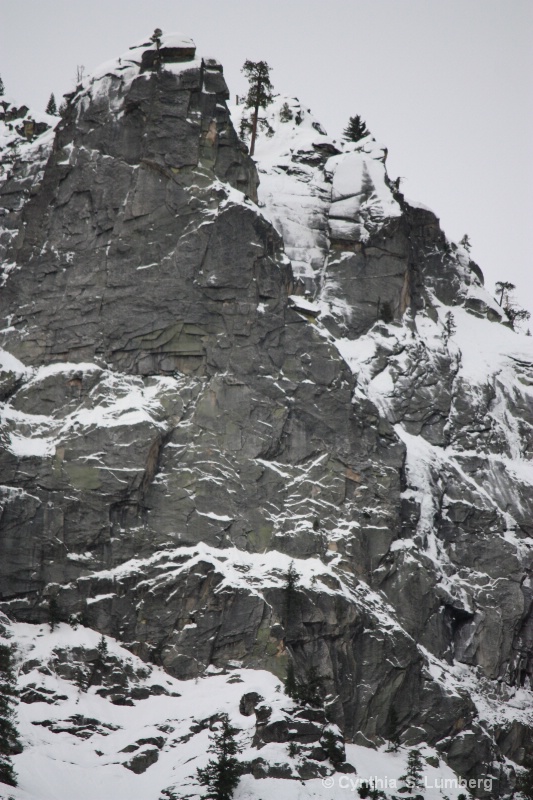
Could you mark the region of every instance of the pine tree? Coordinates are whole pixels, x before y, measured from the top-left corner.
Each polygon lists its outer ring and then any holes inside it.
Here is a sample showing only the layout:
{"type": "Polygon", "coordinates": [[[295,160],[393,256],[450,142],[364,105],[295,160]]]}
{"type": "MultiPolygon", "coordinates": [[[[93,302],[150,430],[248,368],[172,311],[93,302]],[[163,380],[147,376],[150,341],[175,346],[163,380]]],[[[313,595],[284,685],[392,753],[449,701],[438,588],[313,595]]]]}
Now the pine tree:
{"type": "Polygon", "coordinates": [[[52,115],[57,115],[57,107],[55,97],[53,93],[51,93],[48,103],[46,107],[46,113],[52,115]]]}
{"type": "Polygon", "coordinates": [[[287,668],[287,671],[284,688],[285,694],[286,694],[293,699],[296,699],[298,685],[295,676],[294,665],[292,661],[289,661],[287,668]]]}
{"type": "Polygon", "coordinates": [[[253,110],[252,122],[248,126],[251,132],[250,156],[254,156],[258,125],[260,122],[263,127],[270,128],[265,119],[259,120],[259,108],[265,109],[272,101],[273,97],[272,92],[273,87],[270,78],[270,73],[271,67],[264,61],[254,62],[246,60],[241,71],[244,73],[248,80],[250,85],[248,93],[245,99],[245,107],[253,110]]]}
{"type": "Polygon", "coordinates": [[[314,707],[320,707],[324,705],[325,690],[324,685],[324,677],[319,674],[317,668],[313,666],[306,672],[306,679],[299,685],[298,693],[300,702],[305,705],[310,705],[314,707]]]}
{"type": "Polygon", "coordinates": [[[293,663],[289,662],[284,690],[287,695],[296,702],[302,705],[309,705],[316,708],[324,706],[325,690],[325,678],[319,674],[317,668],[313,666],[307,671],[305,679],[301,680],[296,679],[294,669],[293,663]]]}
{"type": "Polygon", "coordinates": [[[380,319],[387,324],[391,324],[394,320],[394,314],[391,305],[389,301],[386,301],[382,304],[378,305],[378,314],[380,319]]]}
{"type": "Polygon", "coordinates": [[[498,303],[504,310],[510,323],[510,326],[514,331],[519,323],[529,320],[531,316],[530,312],[520,307],[516,302],[512,294],[516,287],[513,283],[504,281],[499,281],[495,283],[497,295],[496,299],[498,303]]]}
{"type": "Polygon", "coordinates": [[[239,128],[239,133],[240,139],[244,141],[250,131],[251,125],[247,117],[243,115],[241,118],[239,128]]]}
{"type": "Polygon", "coordinates": [[[282,107],[280,111],[280,118],[281,122],[288,122],[293,119],[293,113],[289,107],[287,102],[285,102],[282,107]]]}
{"type": "Polygon", "coordinates": [[[508,298],[509,293],[516,289],[516,286],[510,282],[501,281],[497,281],[495,285],[496,287],[496,292],[499,293],[499,298],[496,298],[500,306],[503,306],[504,300],[508,298]]]}
{"type": "Polygon", "coordinates": [[[209,751],[215,754],[216,759],[210,759],[206,768],[197,768],[197,779],[200,784],[208,788],[208,793],[204,796],[206,800],[230,800],[239,782],[242,771],[242,764],[234,757],[238,750],[238,742],[234,739],[239,730],[231,726],[228,716],[224,714],[221,719],[220,727],[214,734],[209,751]]]}
{"type": "Polygon", "coordinates": [[[0,96],[3,96],[5,93],[5,87],[2,79],[0,75],[0,96]]]}
{"type": "Polygon", "coordinates": [[[414,749],[409,752],[407,764],[407,769],[405,774],[399,777],[405,783],[405,789],[399,791],[405,791],[409,794],[412,794],[413,790],[423,788],[423,782],[422,778],[423,774],[423,766],[421,752],[419,749],[414,749]]]}
{"type": "Polygon", "coordinates": [[[163,33],[162,29],[158,28],[156,28],[150,38],[152,42],[156,45],[157,50],[159,50],[161,46],[161,38],[163,34],[163,33]]]}
{"type": "Polygon", "coordinates": [[[161,46],[162,29],[156,28],[150,39],[155,44],[156,48],[156,56],[154,62],[154,66],[159,70],[161,66],[161,56],[160,52],[161,46]]]}
{"type": "Polygon", "coordinates": [[[511,324],[511,328],[514,330],[516,327],[517,323],[529,320],[531,316],[530,312],[515,305],[508,304],[505,308],[508,318],[511,324]]]}
{"type": "Polygon", "coordinates": [[[398,715],[395,709],[392,708],[389,715],[389,728],[390,732],[389,739],[390,744],[388,750],[391,752],[398,752],[401,743],[400,736],[400,725],[398,715]]]}
{"type": "Polygon", "coordinates": [[[288,630],[291,620],[291,618],[297,602],[298,596],[297,586],[299,581],[299,575],[294,565],[294,562],[291,561],[289,568],[285,575],[285,625],[288,630]]]}
{"type": "Polygon", "coordinates": [[[13,667],[13,651],[8,645],[0,644],[0,782],[13,786],[17,786],[17,777],[14,771],[10,756],[17,753],[21,752],[22,748],[19,740],[17,731],[13,722],[15,705],[18,695],[13,667]]]}
{"type": "Polygon", "coordinates": [[[449,339],[456,331],[456,327],[454,315],[451,311],[448,311],[446,315],[444,325],[446,334],[446,338],[449,339]]]}
{"type": "Polygon", "coordinates": [[[49,601],[48,610],[50,630],[52,631],[56,628],[60,621],[59,606],[56,597],[52,596],[49,601]]]}
{"type": "Polygon", "coordinates": [[[467,252],[470,252],[471,248],[471,243],[468,234],[465,234],[462,238],[459,243],[467,252]]]}
{"type": "Polygon", "coordinates": [[[349,141],[356,142],[370,134],[370,132],[367,128],[366,123],[361,118],[359,114],[354,117],[350,117],[349,122],[343,133],[343,138],[349,141]]]}
{"type": "Polygon", "coordinates": [[[101,660],[103,661],[107,658],[108,654],[108,647],[107,642],[104,636],[102,635],[98,643],[97,648],[98,653],[101,660]]]}
{"type": "Polygon", "coordinates": [[[346,759],[344,747],[342,742],[331,729],[326,729],[323,734],[320,741],[322,748],[323,748],[332,764],[337,765],[343,763],[346,759]]]}
{"type": "Polygon", "coordinates": [[[291,561],[288,569],[286,575],[286,591],[288,595],[293,595],[296,590],[299,580],[299,575],[294,565],[294,561],[291,561]]]}

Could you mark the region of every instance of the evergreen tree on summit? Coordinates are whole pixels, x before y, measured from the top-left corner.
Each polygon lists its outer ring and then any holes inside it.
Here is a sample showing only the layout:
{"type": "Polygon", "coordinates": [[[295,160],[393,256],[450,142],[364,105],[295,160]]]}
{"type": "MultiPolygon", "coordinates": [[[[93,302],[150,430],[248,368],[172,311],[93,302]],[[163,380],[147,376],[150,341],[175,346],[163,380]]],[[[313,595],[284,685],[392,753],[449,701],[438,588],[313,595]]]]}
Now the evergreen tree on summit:
{"type": "Polygon", "coordinates": [[[354,117],[350,117],[349,122],[343,133],[343,138],[348,141],[356,142],[370,134],[365,122],[361,118],[359,114],[354,117]]]}
{"type": "Polygon", "coordinates": [[[45,110],[47,114],[53,115],[57,115],[57,106],[54,94],[52,92],[45,110]]]}
{"type": "Polygon", "coordinates": [[[255,144],[257,135],[258,123],[267,128],[267,132],[270,127],[265,119],[259,119],[259,108],[265,109],[273,100],[272,90],[273,88],[270,78],[270,72],[271,68],[266,61],[253,62],[246,60],[241,71],[245,74],[250,84],[248,93],[245,99],[245,103],[246,108],[253,109],[252,121],[246,125],[241,127],[241,135],[244,131],[245,126],[251,131],[250,156],[253,156],[255,151],[255,144]]]}
{"type": "Polygon", "coordinates": [[[462,238],[459,243],[468,252],[470,252],[471,248],[471,243],[468,234],[464,234],[462,238]]]}
{"type": "Polygon", "coordinates": [[[495,285],[497,294],[500,296],[496,298],[499,305],[504,307],[504,300],[506,305],[509,301],[509,294],[517,288],[513,283],[505,281],[497,281],[495,285]]]}
{"type": "Polygon", "coordinates": [[[13,657],[12,649],[8,645],[0,644],[0,782],[12,786],[17,786],[17,777],[11,761],[11,756],[22,751],[22,747],[19,740],[17,731],[13,722],[14,709],[18,695],[12,663],[13,657]]]}

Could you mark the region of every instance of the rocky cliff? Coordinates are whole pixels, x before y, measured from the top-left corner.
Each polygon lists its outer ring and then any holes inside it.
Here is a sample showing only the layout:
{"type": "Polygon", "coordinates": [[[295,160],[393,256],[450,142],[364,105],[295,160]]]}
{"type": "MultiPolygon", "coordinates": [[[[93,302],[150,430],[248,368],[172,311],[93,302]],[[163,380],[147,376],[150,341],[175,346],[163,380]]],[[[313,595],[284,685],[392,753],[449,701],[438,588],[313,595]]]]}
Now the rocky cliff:
{"type": "MultiPolygon", "coordinates": [[[[249,741],[265,758],[251,774],[247,797],[258,797],[270,780],[312,779],[337,767],[309,748],[300,766],[269,767],[267,742],[288,742],[295,717],[276,727],[275,679],[256,675],[284,677],[290,660],[302,680],[311,665],[327,680],[329,718],[351,746],[383,747],[388,739],[426,747],[461,777],[476,780],[477,797],[506,796],[531,746],[532,600],[531,590],[533,367],[532,341],[513,332],[484,288],[482,273],[462,247],[447,240],[433,211],[407,200],[386,172],[386,150],[369,137],[356,144],[335,143],[297,100],[281,97],[268,109],[274,135],[259,142],[256,165],[236,135],[226,102],[229,96],[220,64],[197,57],[190,39],[164,36],[160,52],[148,41],[106,64],[77,88],[57,128],[24,145],[0,185],[2,266],[0,391],[2,395],[1,607],[23,640],[22,674],[32,673],[30,631],[49,621],[80,625],[89,638],[75,653],[81,672],[91,660],[90,629],[120,642],[129,653],[188,686],[228,672],[271,705],[249,741]]],[[[60,667],[75,652],[60,643],[42,661],[63,680],[76,678],[60,667]]],[[[137,660],[129,683],[145,680],[137,660]]],[[[221,709],[213,682],[212,715],[221,709]]],[[[164,737],[155,750],[178,745],[164,737]]],[[[150,790],[155,799],[170,780],[150,790]]],[[[108,692],[135,701],[116,687],[108,692]]]]}

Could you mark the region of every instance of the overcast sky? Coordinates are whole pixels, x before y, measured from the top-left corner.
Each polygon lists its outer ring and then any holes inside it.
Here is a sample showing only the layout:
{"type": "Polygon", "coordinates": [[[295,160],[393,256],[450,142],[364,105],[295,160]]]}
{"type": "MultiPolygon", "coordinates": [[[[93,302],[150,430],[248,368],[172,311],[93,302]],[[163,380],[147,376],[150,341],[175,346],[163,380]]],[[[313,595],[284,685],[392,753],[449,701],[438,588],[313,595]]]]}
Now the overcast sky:
{"type": "Polygon", "coordinates": [[[240,69],[245,59],[269,61],[274,90],[296,96],[314,112],[330,135],[339,135],[349,116],[360,114],[376,138],[389,148],[388,169],[392,178],[402,175],[405,194],[433,208],[448,236],[457,241],[467,232],[472,242],[472,255],[484,272],[489,290],[499,278],[517,284],[517,299],[533,313],[533,283],[529,236],[533,211],[533,0],[167,0],[91,0],[90,4],[67,0],[40,0],[29,3],[0,0],[0,72],[8,95],[43,110],[51,91],[58,97],[73,88],[77,64],[83,64],[89,71],[160,27],[166,32],[179,31],[194,38],[199,55],[221,60],[232,96],[246,89],[240,69]]]}

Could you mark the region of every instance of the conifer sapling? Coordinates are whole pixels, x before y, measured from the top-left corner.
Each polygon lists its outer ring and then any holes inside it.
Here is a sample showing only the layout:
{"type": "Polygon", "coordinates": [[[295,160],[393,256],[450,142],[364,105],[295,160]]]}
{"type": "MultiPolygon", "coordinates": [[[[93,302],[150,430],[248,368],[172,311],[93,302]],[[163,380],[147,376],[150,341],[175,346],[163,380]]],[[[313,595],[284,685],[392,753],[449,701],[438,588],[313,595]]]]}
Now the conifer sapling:
{"type": "Polygon", "coordinates": [[[412,794],[413,790],[418,790],[423,788],[423,765],[421,753],[420,749],[414,749],[409,752],[407,763],[406,773],[399,778],[404,783],[405,787],[402,791],[412,794]]]}
{"type": "Polygon", "coordinates": [[[57,115],[57,106],[54,94],[52,92],[51,94],[48,103],[46,107],[46,113],[52,115],[57,115]]]}
{"type": "Polygon", "coordinates": [[[215,755],[215,759],[210,759],[205,769],[197,768],[197,779],[200,784],[208,788],[208,793],[204,796],[205,800],[230,800],[239,782],[243,769],[242,765],[235,756],[238,751],[239,747],[235,737],[239,730],[231,726],[228,716],[223,714],[218,728],[214,733],[209,751],[215,755]]]}

